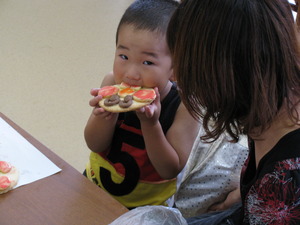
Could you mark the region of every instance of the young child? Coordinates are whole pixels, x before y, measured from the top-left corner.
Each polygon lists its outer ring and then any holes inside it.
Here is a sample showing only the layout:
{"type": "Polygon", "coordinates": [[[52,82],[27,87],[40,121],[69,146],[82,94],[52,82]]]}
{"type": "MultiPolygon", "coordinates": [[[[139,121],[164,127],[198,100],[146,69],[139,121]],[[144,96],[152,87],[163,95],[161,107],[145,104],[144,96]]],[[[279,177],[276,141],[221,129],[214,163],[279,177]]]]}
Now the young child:
{"type": "Polygon", "coordinates": [[[89,103],[94,108],[85,128],[85,137],[87,145],[91,150],[90,161],[86,168],[87,177],[106,191],[128,208],[132,208],[144,205],[157,205],[164,204],[167,199],[174,194],[176,187],[176,177],[185,165],[198,131],[199,124],[189,113],[181,102],[176,85],[170,81],[173,75],[171,56],[166,41],[166,32],[169,20],[178,4],[172,0],[137,0],[126,10],[118,26],[116,37],[116,47],[113,71],[104,78],[101,86],[124,83],[146,87],[155,88],[157,97],[153,103],[136,111],[116,114],[108,112],[98,106],[102,96],[97,95],[99,89],[94,89],[90,92],[94,97],[89,103]]]}
{"type": "MultiPolygon", "coordinates": [[[[236,224],[300,224],[300,81],[299,48],[295,26],[289,2],[284,0],[184,0],[178,8],[171,19],[167,35],[168,44],[173,55],[173,68],[181,92],[182,100],[195,117],[202,118],[206,135],[201,138],[208,140],[213,140],[217,138],[225,131],[236,141],[241,133],[248,134],[250,153],[242,171],[241,184],[242,210],[239,214],[241,218],[236,224]]],[[[188,219],[189,224],[228,224],[228,218],[218,223],[206,222],[210,218],[205,215],[206,219],[200,218],[188,219]]],[[[231,218],[236,218],[234,213],[231,218]]]]}

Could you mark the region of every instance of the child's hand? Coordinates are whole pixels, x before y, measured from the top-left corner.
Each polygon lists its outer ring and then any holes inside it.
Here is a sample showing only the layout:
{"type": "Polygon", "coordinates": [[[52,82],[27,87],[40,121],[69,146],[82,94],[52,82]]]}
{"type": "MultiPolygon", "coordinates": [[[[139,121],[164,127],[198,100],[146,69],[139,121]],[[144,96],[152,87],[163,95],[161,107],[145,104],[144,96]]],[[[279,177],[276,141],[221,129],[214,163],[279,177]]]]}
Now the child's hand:
{"type": "Polygon", "coordinates": [[[136,113],[141,122],[146,122],[155,123],[158,121],[160,114],[161,110],[160,95],[157,88],[154,88],[154,89],[156,93],[156,98],[151,104],[136,110],[136,113]]]}
{"type": "Polygon", "coordinates": [[[101,116],[108,120],[112,118],[113,117],[113,113],[105,111],[104,109],[99,106],[99,102],[102,98],[102,96],[97,94],[100,88],[93,88],[92,90],[91,88],[90,94],[95,97],[93,98],[89,101],[89,105],[92,107],[94,107],[93,112],[94,115],[97,116],[101,116]]]}

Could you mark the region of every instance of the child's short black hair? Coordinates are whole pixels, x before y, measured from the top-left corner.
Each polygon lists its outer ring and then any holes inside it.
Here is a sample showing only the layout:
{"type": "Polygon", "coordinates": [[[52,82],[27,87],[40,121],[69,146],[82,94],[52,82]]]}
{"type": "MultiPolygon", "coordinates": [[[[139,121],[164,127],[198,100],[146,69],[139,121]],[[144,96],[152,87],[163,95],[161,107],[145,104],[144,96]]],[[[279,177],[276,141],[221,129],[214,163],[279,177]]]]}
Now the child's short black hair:
{"type": "Polygon", "coordinates": [[[167,30],[168,24],[170,19],[177,7],[178,7],[179,3],[174,0],[136,0],[129,6],[123,15],[120,21],[117,29],[116,38],[116,43],[118,40],[118,34],[121,26],[125,24],[128,25],[133,25],[137,29],[155,31],[165,34],[167,30]]]}

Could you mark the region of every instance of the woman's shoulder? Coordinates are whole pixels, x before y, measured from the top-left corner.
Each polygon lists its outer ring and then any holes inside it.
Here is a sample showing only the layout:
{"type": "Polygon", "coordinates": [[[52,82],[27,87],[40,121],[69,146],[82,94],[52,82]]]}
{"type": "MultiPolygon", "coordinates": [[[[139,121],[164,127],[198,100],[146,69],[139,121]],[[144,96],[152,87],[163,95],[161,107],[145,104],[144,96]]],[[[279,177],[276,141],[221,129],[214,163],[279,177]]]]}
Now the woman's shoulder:
{"type": "Polygon", "coordinates": [[[267,173],[266,173],[262,176],[256,181],[256,189],[265,189],[270,191],[274,191],[276,188],[276,191],[280,193],[281,192],[285,190],[296,191],[293,193],[299,193],[300,195],[300,157],[295,157],[297,158],[293,158],[285,159],[275,162],[273,166],[273,170],[269,169],[267,173]]]}
{"type": "MultiPolygon", "coordinates": [[[[285,159],[277,162],[275,163],[274,170],[275,173],[280,173],[286,176],[289,174],[291,176],[297,176],[300,178],[300,157],[296,157],[296,158],[285,159]]],[[[299,181],[299,186],[300,184],[300,180],[299,181]]]]}

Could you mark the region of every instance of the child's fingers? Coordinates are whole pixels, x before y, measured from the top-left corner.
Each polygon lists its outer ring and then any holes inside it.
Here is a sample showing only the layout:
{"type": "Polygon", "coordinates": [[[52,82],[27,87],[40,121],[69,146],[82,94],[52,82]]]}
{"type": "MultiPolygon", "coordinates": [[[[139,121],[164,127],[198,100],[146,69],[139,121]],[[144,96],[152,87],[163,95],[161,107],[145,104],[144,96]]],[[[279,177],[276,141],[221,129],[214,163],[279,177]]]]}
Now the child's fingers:
{"type": "Polygon", "coordinates": [[[103,108],[95,107],[93,111],[93,114],[96,116],[103,114],[105,111],[103,108]]]}
{"type": "Polygon", "coordinates": [[[94,88],[90,90],[90,94],[93,96],[97,96],[100,88],[94,88]]]}
{"type": "Polygon", "coordinates": [[[102,96],[96,96],[89,101],[89,105],[93,107],[99,107],[99,102],[102,98],[102,96]]]}
{"type": "Polygon", "coordinates": [[[138,114],[139,113],[144,113],[145,111],[145,107],[142,107],[136,110],[138,114]]]}
{"type": "Polygon", "coordinates": [[[145,114],[147,118],[152,118],[154,114],[155,108],[155,107],[150,105],[143,108],[145,108],[145,114]]]}

